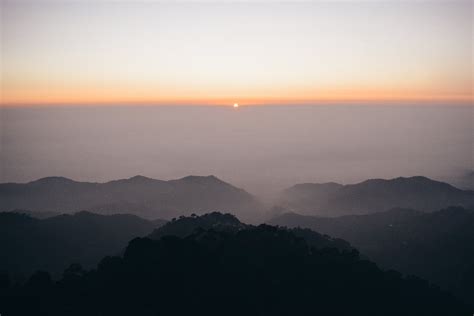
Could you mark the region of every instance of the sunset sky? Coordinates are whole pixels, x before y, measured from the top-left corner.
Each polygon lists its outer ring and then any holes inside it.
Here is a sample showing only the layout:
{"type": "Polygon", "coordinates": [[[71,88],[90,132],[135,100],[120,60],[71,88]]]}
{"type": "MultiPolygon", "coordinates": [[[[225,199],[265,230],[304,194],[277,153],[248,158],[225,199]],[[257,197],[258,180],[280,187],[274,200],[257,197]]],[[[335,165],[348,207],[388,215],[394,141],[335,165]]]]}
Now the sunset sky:
{"type": "Polygon", "coordinates": [[[132,1],[128,2],[102,1],[9,1],[1,0],[1,101],[2,105],[43,104],[225,104],[279,104],[345,102],[384,102],[471,103],[473,99],[473,1],[363,1],[291,2],[229,2],[225,3],[132,1]]]}

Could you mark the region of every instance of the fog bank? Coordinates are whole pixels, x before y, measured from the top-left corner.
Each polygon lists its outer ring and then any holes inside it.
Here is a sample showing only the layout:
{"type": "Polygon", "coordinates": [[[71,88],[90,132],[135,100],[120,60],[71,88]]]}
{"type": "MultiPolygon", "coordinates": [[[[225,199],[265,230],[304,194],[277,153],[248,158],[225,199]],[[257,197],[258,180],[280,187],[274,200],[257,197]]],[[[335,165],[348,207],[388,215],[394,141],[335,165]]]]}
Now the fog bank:
{"type": "Polygon", "coordinates": [[[473,126],[473,107],[439,106],[300,106],[220,107],[123,106],[119,107],[102,107],[0,108],[1,139],[0,158],[0,182],[24,182],[47,176],[58,175],[82,181],[105,181],[133,176],[139,174],[158,179],[170,179],[193,175],[214,175],[258,195],[266,196],[284,187],[303,182],[334,182],[350,183],[376,177],[385,178],[420,175],[442,180],[451,179],[473,168],[474,131],[473,126]]]}

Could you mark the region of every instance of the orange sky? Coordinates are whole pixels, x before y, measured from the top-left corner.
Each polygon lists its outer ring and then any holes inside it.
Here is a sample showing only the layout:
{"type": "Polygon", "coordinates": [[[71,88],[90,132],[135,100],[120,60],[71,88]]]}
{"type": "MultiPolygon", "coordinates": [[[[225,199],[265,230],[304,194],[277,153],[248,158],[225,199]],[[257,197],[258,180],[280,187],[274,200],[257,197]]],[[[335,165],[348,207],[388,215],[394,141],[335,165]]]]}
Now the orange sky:
{"type": "Polygon", "coordinates": [[[229,105],[237,102],[243,105],[268,104],[375,102],[469,104],[473,103],[472,1],[433,2],[402,2],[398,1],[349,3],[343,2],[289,3],[228,3],[223,5],[198,3],[117,3],[98,0],[84,4],[76,2],[1,2],[1,105],[107,104],[190,104],[229,105]]]}

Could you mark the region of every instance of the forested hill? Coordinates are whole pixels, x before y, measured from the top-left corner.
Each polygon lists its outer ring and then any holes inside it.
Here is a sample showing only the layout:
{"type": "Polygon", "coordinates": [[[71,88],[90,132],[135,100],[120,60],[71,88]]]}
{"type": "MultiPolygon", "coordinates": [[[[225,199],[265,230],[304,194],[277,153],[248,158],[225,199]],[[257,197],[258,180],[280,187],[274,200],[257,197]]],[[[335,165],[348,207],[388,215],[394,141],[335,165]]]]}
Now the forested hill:
{"type": "MultiPolygon", "coordinates": [[[[235,234],[242,230],[250,229],[254,226],[243,223],[232,214],[225,214],[216,212],[199,216],[194,214],[189,217],[183,217],[167,222],[166,224],[155,229],[149,237],[152,239],[159,239],[165,236],[175,236],[183,238],[203,230],[209,230],[228,233],[235,234]]],[[[309,245],[318,248],[335,248],[341,250],[350,250],[354,249],[347,241],[321,234],[313,230],[294,227],[292,228],[278,228],[281,230],[286,230],[294,234],[295,236],[303,238],[309,245]]]]}
{"type": "Polygon", "coordinates": [[[155,240],[147,238],[138,238],[130,242],[123,256],[103,258],[96,270],[85,271],[75,264],[65,271],[61,280],[54,283],[46,272],[35,273],[24,286],[11,286],[6,279],[2,282],[1,313],[6,316],[25,315],[175,315],[341,315],[454,315],[472,316],[472,310],[448,294],[420,279],[402,277],[398,272],[384,272],[371,262],[360,259],[356,251],[342,251],[332,248],[317,249],[308,245],[303,238],[298,237],[291,231],[266,225],[239,229],[236,233],[201,229],[184,238],[168,235],[155,240]]]}
{"type": "Polygon", "coordinates": [[[387,269],[394,269],[406,274],[413,274],[424,278],[439,285],[443,288],[451,291],[468,302],[474,302],[474,209],[453,207],[430,213],[425,213],[408,209],[394,209],[389,211],[365,215],[354,215],[331,218],[298,215],[293,213],[284,214],[268,222],[271,224],[292,227],[303,227],[346,240],[380,266],[387,269]]]}

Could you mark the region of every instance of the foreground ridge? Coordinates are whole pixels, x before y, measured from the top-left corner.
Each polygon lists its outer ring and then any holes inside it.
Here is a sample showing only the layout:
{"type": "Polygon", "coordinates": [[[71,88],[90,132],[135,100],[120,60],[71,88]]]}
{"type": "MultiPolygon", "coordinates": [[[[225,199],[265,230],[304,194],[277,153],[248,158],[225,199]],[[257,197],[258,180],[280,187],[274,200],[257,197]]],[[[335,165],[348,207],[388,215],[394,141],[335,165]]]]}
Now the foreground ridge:
{"type": "MultiPolygon", "coordinates": [[[[184,238],[168,234],[154,240],[149,238],[137,238],[131,241],[122,256],[104,258],[95,270],[86,271],[77,265],[70,265],[58,282],[53,282],[47,272],[38,272],[23,286],[8,286],[3,289],[2,298],[7,315],[24,315],[28,314],[69,315],[91,314],[102,315],[188,315],[192,313],[211,315],[328,315],[471,315],[471,310],[450,295],[415,277],[406,278],[394,271],[383,272],[372,262],[360,259],[357,251],[325,247],[319,248],[313,246],[290,230],[262,224],[258,226],[247,226],[234,230],[222,230],[198,228],[184,238]]],[[[230,216],[211,214],[233,221],[230,216]]]]}

